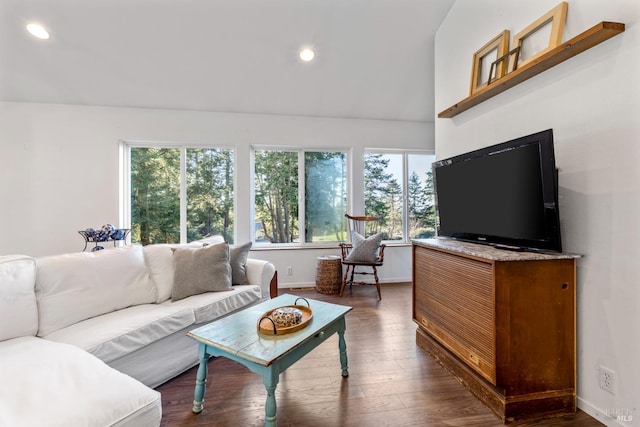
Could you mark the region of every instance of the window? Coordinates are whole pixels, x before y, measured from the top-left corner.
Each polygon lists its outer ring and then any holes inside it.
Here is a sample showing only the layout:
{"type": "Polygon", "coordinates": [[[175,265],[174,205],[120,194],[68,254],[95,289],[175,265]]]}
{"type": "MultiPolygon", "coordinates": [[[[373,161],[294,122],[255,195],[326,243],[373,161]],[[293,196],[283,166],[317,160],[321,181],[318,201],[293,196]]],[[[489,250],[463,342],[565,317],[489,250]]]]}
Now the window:
{"type": "Polygon", "coordinates": [[[313,151],[269,149],[254,149],[254,174],[255,184],[254,191],[255,239],[256,243],[274,244],[289,243],[322,243],[344,241],[345,227],[344,215],[346,208],[346,153],[338,151],[313,151]]]}
{"type": "Polygon", "coordinates": [[[417,153],[397,152],[367,151],[365,155],[364,170],[364,195],[365,215],[382,217],[381,231],[385,240],[407,241],[414,238],[426,238],[435,235],[435,212],[431,171],[431,164],[435,159],[434,155],[417,153]]]}
{"type": "Polygon", "coordinates": [[[125,151],[128,167],[129,194],[125,203],[125,207],[131,228],[131,240],[142,244],[191,242],[212,235],[221,235],[232,244],[234,235],[233,190],[234,174],[233,151],[229,149],[205,148],[194,148],[172,145],[152,146],[137,146],[126,143],[125,151]]]}

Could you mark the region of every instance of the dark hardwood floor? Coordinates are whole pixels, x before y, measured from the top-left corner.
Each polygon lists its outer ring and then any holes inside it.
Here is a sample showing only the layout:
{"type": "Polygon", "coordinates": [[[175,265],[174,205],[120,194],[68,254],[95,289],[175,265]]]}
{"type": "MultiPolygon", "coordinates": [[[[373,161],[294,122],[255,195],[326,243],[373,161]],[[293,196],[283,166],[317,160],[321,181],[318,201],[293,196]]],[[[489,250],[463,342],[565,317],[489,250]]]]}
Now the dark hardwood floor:
{"type": "MultiPolygon", "coordinates": [[[[416,326],[412,321],[411,284],[389,284],[382,287],[383,300],[378,302],[375,287],[354,286],[353,291],[345,290],[344,297],[324,295],[312,290],[280,291],[324,301],[352,306],[353,310],[347,315],[346,338],[350,377],[343,379],[340,374],[337,336],[333,336],[282,374],[276,391],[278,426],[483,426],[502,426],[495,416],[415,343],[416,326]]],[[[264,421],[264,406],[266,394],[261,378],[240,365],[227,359],[217,358],[209,361],[209,373],[203,413],[196,415],[191,412],[196,372],[196,367],[156,389],[162,393],[163,412],[162,426],[262,426],[264,421]]],[[[581,410],[575,416],[515,424],[530,426],[603,426],[581,410]]]]}

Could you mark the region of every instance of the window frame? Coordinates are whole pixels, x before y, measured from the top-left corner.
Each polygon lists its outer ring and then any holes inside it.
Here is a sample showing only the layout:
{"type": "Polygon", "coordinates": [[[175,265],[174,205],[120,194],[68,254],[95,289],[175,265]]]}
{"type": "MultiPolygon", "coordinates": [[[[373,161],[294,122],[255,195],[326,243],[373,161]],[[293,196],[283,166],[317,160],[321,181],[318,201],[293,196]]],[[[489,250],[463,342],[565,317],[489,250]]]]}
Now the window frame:
{"type": "MultiPolygon", "coordinates": [[[[187,149],[203,149],[226,150],[231,151],[233,160],[233,213],[236,217],[237,205],[237,149],[230,145],[218,145],[161,141],[148,141],[120,140],[119,145],[119,162],[121,166],[119,188],[120,186],[120,196],[119,222],[125,228],[132,229],[131,214],[131,183],[131,148],[141,148],[180,149],[180,188],[179,192],[180,206],[180,244],[187,244],[187,149]]],[[[235,242],[237,239],[237,221],[234,221],[232,234],[235,242]]],[[[127,238],[131,240],[131,235],[127,238]]]]}
{"type": "MultiPolygon", "coordinates": [[[[419,155],[432,156],[434,162],[436,158],[435,150],[403,149],[378,148],[370,147],[363,150],[363,172],[362,181],[364,184],[365,162],[366,156],[370,154],[387,154],[402,155],[402,233],[402,239],[398,240],[382,240],[387,245],[398,245],[398,246],[410,244],[412,239],[409,235],[409,205],[408,192],[410,171],[409,170],[409,155],[419,155]]],[[[365,195],[363,191],[362,207],[364,207],[364,199],[365,195]]]]}
{"type": "Polygon", "coordinates": [[[352,148],[328,147],[320,147],[269,145],[264,145],[257,144],[251,145],[250,154],[251,179],[250,204],[251,208],[250,217],[251,224],[256,224],[255,185],[255,155],[256,151],[270,151],[293,152],[297,153],[298,189],[298,242],[282,243],[264,243],[255,241],[255,232],[252,228],[251,239],[254,249],[261,249],[265,250],[274,249],[302,248],[306,249],[317,248],[335,247],[340,242],[328,242],[324,243],[316,242],[306,242],[306,232],[305,228],[306,220],[306,215],[305,188],[306,183],[305,170],[305,153],[312,152],[321,152],[344,153],[345,157],[345,203],[347,210],[351,204],[351,193],[352,179],[351,170],[352,148]]]}

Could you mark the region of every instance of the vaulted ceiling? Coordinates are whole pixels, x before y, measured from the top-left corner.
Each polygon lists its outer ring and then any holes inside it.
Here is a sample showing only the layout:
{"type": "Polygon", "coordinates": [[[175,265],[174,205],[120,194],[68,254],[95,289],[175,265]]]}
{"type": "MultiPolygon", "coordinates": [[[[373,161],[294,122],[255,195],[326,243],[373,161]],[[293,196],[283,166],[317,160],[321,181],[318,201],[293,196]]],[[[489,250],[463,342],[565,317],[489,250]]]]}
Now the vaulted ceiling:
{"type": "Polygon", "coordinates": [[[433,93],[433,46],[434,34],[455,0],[0,0],[0,101],[32,102],[250,113],[415,121],[432,121],[434,116],[433,93]],[[34,38],[24,28],[30,22],[42,23],[50,31],[51,38],[45,41],[34,38]],[[313,46],[317,55],[309,64],[299,60],[298,53],[303,46],[313,46]]]}

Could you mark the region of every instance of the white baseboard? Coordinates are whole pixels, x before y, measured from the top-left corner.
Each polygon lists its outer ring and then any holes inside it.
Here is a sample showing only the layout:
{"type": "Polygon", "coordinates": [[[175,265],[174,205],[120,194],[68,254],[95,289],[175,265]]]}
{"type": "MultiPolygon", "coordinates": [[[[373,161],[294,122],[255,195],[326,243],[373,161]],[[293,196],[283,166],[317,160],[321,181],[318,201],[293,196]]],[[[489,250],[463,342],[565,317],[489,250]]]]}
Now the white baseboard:
{"type": "MultiPolygon", "coordinates": [[[[311,282],[306,282],[284,283],[278,283],[278,289],[307,288],[314,288],[316,285],[315,281],[311,282]]],[[[405,283],[413,281],[411,278],[396,278],[394,279],[379,280],[381,284],[390,283],[405,283]]]]}
{"type": "MultiPolygon", "coordinates": [[[[626,414],[625,411],[618,411],[621,413],[609,413],[605,410],[601,409],[578,397],[577,400],[577,407],[608,427],[631,427],[631,423],[635,420],[629,417],[638,416],[638,414],[626,414]]],[[[611,408],[609,411],[613,411],[611,408]]]]}

